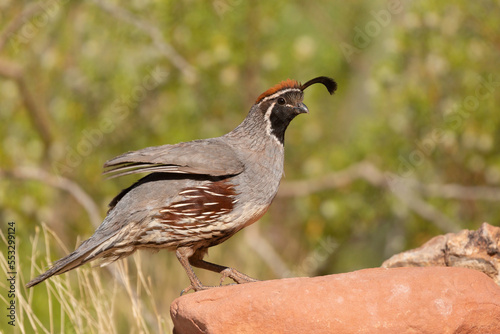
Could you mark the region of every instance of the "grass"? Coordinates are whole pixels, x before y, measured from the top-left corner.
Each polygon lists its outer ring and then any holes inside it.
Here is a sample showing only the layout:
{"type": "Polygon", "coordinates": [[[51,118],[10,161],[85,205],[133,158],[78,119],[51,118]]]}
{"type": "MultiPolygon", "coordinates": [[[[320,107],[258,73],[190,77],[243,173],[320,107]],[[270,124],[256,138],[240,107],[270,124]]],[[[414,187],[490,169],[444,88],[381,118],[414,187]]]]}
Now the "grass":
{"type": "MultiPolygon", "coordinates": [[[[67,253],[70,252],[50,228],[43,224],[41,228],[37,228],[34,235],[30,240],[31,254],[16,254],[17,277],[16,282],[16,327],[8,325],[3,312],[0,327],[0,332],[28,333],[171,333],[173,328],[168,309],[169,303],[159,305],[152,288],[152,279],[142,269],[141,253],[136,253],[127,260],[121,260],[101,270],[95,270],[89,266],[83,266],[72,271],[72,273],[55,276],[30,289],[24,287],[28,280],[45,271],[37,264],[42,262],[45,268],[52,260],[50,245],[56,244],[67,253]],[[44,256],[39,255],[43,249],[44,256]]],[[[7,281],[3,278],[0,282],[0,290],[4,291],[0,296],[0,308],[4,310],[10,301],[7,295],[7,281]]],[[[6,251],[1,251],[0,256],[0,266],[3,272],[7,272],[6,251]]],[[[0,230],[1,244],[7,245],[5,234],[0,230]]],[[[15,250],[19,250],[18,241],[15,250]]]]}

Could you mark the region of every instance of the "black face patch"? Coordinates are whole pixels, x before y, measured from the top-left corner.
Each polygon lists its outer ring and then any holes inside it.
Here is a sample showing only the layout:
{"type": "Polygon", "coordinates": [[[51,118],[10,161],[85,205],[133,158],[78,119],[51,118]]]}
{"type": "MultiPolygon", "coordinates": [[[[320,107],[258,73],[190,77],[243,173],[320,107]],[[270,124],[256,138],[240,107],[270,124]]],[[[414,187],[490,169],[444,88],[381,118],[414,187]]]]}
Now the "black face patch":
{"type": "Polygon", "coordinates": [[[269,117],[271,128],[271,134],[275,136],[282,145],[284,145],[284,138],[285,132],[289,124],[298,114],[298,113],[295,109],[285,105],[281,105],[276,103],[273,108],[269,117]]]}
{"type": "Polygon", "coordinates": [[[268,102],[274,103],[274,106],[268,116],[270,120],[268,120],[270,127],[269,131],[271,135],[275,136],[278,141],[284,146],[284,136],[287,128],[290,123],[301,111],[294,107],[302,103],[303,93],[299,91],[290,91],[277,96],[268,102]]]}

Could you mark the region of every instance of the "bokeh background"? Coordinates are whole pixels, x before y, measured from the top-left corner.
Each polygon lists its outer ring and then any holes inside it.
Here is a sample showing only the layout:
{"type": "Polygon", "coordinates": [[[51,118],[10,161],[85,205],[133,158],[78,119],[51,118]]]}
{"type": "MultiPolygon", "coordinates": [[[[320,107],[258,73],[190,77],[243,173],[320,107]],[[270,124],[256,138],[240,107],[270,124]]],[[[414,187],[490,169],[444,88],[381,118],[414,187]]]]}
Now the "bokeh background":
{"type": "MultiPolygon", "coordinates": [[[[135,175],[106,181],[101,174],[103,162],[117,155],[144,147],[218,136],[230,131],[241,122],[258,95],[281,80],[292,78],[303,82],[320,75],[335,77],[339,88],[333,98],[319,85],[307,90],[305,100],[311,114],[296,118],[287,130],[285,172],[279,194],[264,219],[211,250],[209,260],[231,266],[260,279],[331,274],[378,266],[391,255],[419,246],[435,235],[479,227],[482,222],[498,225],[500,214],[499,102],[500,98],[500,11],[498,1],[379,1],[256,1],[226,0],[204,1],[66,1],[62,0],[30,1],[0,0],[0,222],[2,238],[2,270],[5,266],[7,222],[15,221],[17,250],[17,332],[170,332],[169,305],[189,281],[174,255],[164,251],[154,254],[143,252],[107,269],[91,269],[89,265],[26,291],[24,284],[93,233],[115,194],[139,178],[135,175]]],[[[218,276],[200,271],[200,277],[206,284],[218,284],[218,276]]],[[[2,292],[0,304],[10,302],[2,292]]],[[[1,319],[0,329],[10,327],[1,319]]]]}

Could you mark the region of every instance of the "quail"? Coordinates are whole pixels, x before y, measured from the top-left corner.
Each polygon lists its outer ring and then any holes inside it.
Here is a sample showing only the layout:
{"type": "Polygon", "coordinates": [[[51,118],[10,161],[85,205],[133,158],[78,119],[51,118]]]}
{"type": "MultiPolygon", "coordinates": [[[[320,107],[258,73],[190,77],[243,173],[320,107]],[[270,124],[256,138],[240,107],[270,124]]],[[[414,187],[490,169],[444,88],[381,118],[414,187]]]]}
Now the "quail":
{"type": "Polygon", "coordinates": [[[252,282],[256,280],[234,269],[204,261],[208,248],[220,244],[245,227],[257,221],[266,212],[277,192],[284,168],[284,136],[289,123],[298,115],[309,111],[303,103],[304,90],[311,85],[321,82],[332,95],[337,87],[336,81],[327,77],[317,77],[303,84],[289,78],[269,89],[259,96],[242,123],[229,133],[220,137],[146,148],[141,150],[126,153],[104,163],[104,173],[114,177],[138,173],[150,173],[129,187],[123,190],[111,201],[106,218],[93,235],[67,256],[55,262],[49,270],[30,281],[26,286],[31,287],[54,275],[59,275],[93,260],[100,259],[102,266],[128,256],[140,249],[158,250],[163,249],[173,250],[190,279],[190,286],[182,291],[209,289],[197,277],[192,267],[197,267],[221,274],[221,283],[226,276],[238,283],[252,282]]]}

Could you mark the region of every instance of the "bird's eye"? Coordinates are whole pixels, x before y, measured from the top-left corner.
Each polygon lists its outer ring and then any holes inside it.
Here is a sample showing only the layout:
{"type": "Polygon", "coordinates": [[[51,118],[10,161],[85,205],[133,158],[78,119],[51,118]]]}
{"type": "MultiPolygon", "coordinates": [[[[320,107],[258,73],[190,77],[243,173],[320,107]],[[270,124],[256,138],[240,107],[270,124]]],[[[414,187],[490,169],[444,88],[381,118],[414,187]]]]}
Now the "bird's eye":
{"type": "Polygon", "coordinates": [[[279,98],[278,100],[278,104],[283,105],[286,103],[285,99],[283,98],[279,98]]]}

